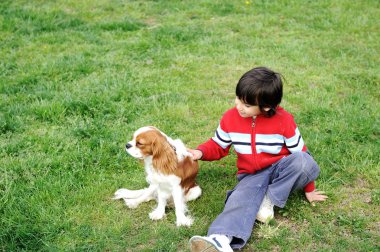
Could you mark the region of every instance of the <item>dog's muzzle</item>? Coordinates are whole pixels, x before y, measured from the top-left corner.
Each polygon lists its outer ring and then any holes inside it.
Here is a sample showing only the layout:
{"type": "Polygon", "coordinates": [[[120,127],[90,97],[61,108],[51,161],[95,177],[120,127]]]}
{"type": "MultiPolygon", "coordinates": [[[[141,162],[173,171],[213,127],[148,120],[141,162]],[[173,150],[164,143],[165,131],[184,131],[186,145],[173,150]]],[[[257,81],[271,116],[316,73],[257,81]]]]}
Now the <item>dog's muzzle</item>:
{"type": "Polygon", "coordinates": [[[128,149],[132,147],[132,145],[128,143],[126,145],[126,149],[128,149]]]}

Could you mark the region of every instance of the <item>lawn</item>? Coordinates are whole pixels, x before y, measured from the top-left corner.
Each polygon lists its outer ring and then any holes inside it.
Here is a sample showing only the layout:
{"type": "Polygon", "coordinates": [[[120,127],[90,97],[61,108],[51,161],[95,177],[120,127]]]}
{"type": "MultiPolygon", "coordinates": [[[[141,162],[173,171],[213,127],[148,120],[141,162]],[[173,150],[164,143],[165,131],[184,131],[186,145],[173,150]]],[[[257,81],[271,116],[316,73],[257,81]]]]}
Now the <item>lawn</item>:
{"type": "Polygon", "coordinates": [[[195,219],[194,226],[176,228],[174,210],[169,208],[163,221],[151,221],[147,215],[156,204],[150,201],[131,211],[122,202],[112,200],[113,193],[120,188],[138,189],[146,186],[142,165],[125,153],[124,146],[138,127],[154,124],[173,138],[180,138],[190,147],[194,148],[212,136],[224,111],[233,106],[235,86],[241,75],[254,66],[267,66],[282,73],[286,80],[282,105],[294,115],[307,146],[321,167],[321,173],[315,185],[328,194],[329,200],[314,207],[307,203],[302,193],[292,194],[285,209],[275,209],[276,220],[269,225],[257,225],[244,251],[380,251],[380,245],[380,2],[376,0],[340,0],[302,1],[295,0],[227,1],[216,0],[162,1],[134,1],[110,0],[88,1],[2,0],[0,4],[0,251],[188,251],[188,238],[194,235],[205,235],[212,220],[222,211],[226,191],[236,184],[235,153],[217,162],[201,162],[198,182],[204,191],[202,197],[188,204],[190,213],[195,219]]]}

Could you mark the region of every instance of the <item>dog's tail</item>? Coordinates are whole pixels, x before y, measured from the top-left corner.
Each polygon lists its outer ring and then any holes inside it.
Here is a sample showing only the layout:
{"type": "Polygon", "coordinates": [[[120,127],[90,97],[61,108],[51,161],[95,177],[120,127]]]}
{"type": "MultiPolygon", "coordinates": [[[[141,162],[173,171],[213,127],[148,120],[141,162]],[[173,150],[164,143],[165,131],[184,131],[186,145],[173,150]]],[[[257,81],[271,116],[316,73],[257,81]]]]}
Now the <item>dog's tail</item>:
{"type": "Polygon", "coordinates": [[[141,196],[142,196],[146,189],[136,190],[131,190],[122,188],[116,191],[113,198],[111,198],[115,200],[122,199],[135,199],[140,197],[141,196]]]}
{"type": "Polygon", "coordinates": [[[202,192],[201,188],[197,185],[193,187],[189,189],[189,190],[185,196],[185,200],[188,201],[194,200],[201,196],[202,192]]]}

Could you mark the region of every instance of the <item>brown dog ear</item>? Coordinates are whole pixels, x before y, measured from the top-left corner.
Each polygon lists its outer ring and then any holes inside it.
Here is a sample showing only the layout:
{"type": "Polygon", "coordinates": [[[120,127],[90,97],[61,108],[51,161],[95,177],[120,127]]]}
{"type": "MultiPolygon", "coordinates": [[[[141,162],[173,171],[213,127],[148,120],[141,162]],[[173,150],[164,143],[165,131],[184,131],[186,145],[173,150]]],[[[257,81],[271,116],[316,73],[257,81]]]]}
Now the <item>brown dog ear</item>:
{"type": "Polygon", "coordinates": [[[153,167],[163,174],[171,174],[176,169],[177,165],[177,158],[174,150],[168,142],[165,137],[161,135],[162,136],[158,136],[153,140],[152,144],[153,160],[153,167]]]}

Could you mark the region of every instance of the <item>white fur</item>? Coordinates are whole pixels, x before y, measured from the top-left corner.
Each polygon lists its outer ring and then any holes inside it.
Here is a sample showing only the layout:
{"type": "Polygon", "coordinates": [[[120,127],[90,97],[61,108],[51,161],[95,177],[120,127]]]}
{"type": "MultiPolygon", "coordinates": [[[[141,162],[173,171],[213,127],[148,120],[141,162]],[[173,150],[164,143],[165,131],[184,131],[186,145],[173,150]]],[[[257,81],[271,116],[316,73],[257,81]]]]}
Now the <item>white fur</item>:
{"type": "MultiPolygon", "coordinates": [[[[184,191],[180,184],[181,182],[181,178],[173,174],[169,175],[165,175],[156,171],[152,165],[152,156],[144,157],[140,150],[136,145],[136,136],[149,130],[157,129],[151,126],[141,128],[134,133],[133,140],[128,143],[133,146],[125,150],[133,157],[144,160],[146,179],[149,185],[149,187],[139,190],[118,189],[115,193],[114,199],[123,199],[129,208],[136,208],[141,203],[155,199],[158,203],[157,207],[149,214],[150,219],[155,220],[162,219],[165,215],[165,208],[169,199],[173,200],[175,208],[177,226],[189,226],[194,222],[190,217],[185,215],[186,211],[187,211],[186,202],[198,198],[201,194],[201,188],[198,186],[191,188],[185,196],[184,191]]],[[[167,139],[170,144],[175,147],[178,160],[180,161],[187,156],[191,156],[182,141],[178,139],[174,140],[169,137],[160,131],[167,139]]]]}

